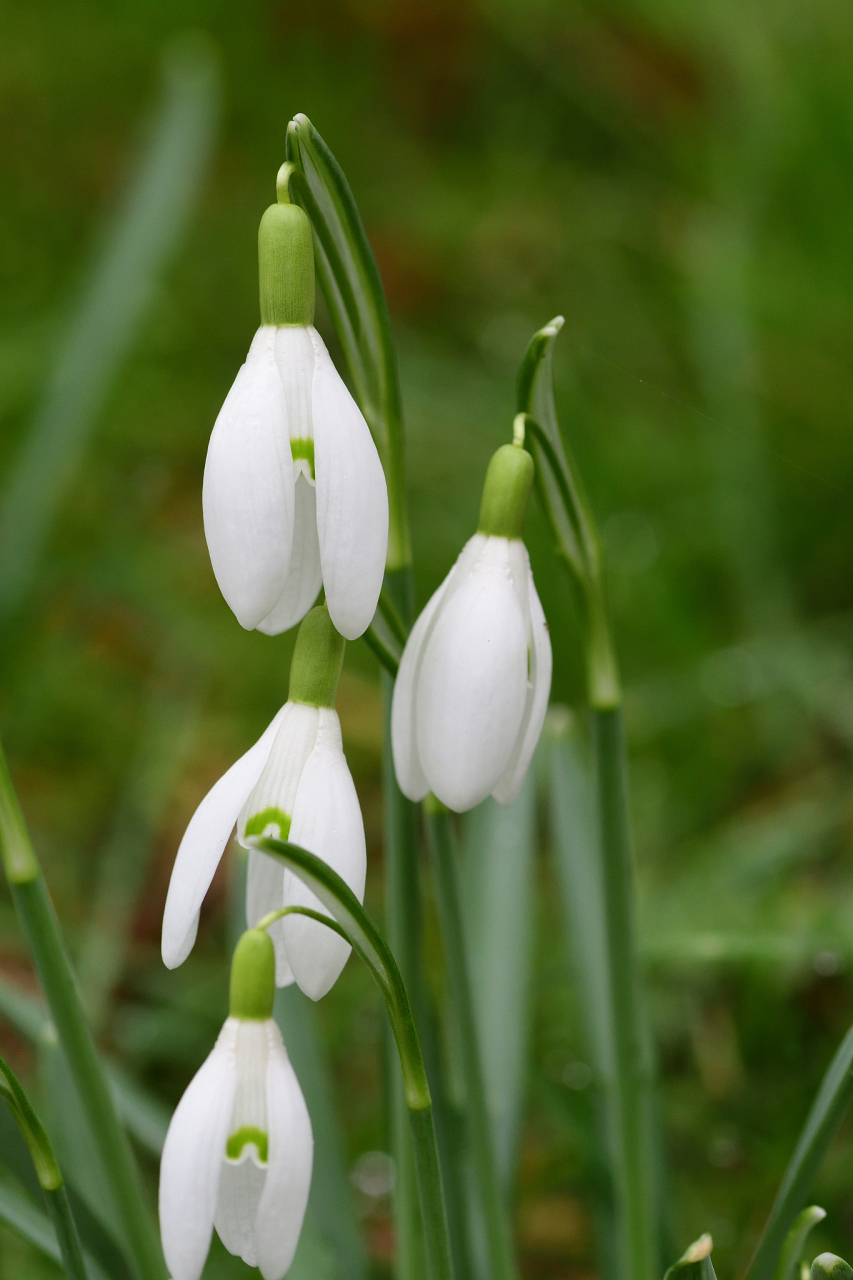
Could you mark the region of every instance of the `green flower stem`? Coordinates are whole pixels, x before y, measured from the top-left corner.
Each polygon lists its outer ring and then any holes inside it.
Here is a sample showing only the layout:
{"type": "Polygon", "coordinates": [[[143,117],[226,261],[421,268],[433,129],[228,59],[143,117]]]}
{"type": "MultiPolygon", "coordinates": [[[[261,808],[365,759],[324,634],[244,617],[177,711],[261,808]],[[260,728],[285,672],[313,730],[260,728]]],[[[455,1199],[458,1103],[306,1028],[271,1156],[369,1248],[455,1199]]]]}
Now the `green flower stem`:
{"type": "Polygon", "coordinates": [[[58,922],[22,817],[3,753],[0,747],[0,852],[18,916],[24,929],[60,1042],[66,1054],[94,1139],[115,1196],[133,1263],[140,1280],[165,1280],[166,1273],[154,1222],[146,1207],[139,1175],[128,1139],[118,1117],[113,1098],[85,1018],[80,993],[59,928],[58,922]]]}
{"type": "Polygon", "coordinates": [[[491,1280],[515,1280],[517,1273],[510,1235],[507,1209],[500,1185],[485,1091],[461,912],[456,849],[448,813],[433,799],[423,805],[434,868],[438,907],[449,986],[451,1010],[464,1078],[466,1114],[488,1251],[488,1269],[491,1280]]]}
{"type": "Polygon", "coordinates": [[[74,1221],[64,1184],[60,1183],[58,1187],[44,1190],[48,1211],[56,1234],[64,1269],[70,1280],[88,1280],[88,1278],[76,1225],[74,1221]]]}
{"type": "Polygon", "coordinates": [[[364,633],[362,638],[377,658],[383,670],[383,676],[390,676],[393,685],[393,681],[396,677],[399,667],[399,661],[371,623],[364,633]]]}
{"type": "Polygon", "coordinates": [[[279,860],[305,883],[330,913],[359,957],[366,963],[383,996],[398,1052],[402,1072],[403,1090],[412,1140],[424,1247],[430,1280],[453,1280],[443,1188],[436,1145],[430,1092],[414,1018],[402,977],[391,950],[348,886],[324,861],[298,846],[266,837],[251,837],[250,845],[279,860]]]}
{"type": "Polygon", "coordinates": [[[658,1274],[656,1211],[657,1167],[653,1110],[651,1044],[646,1022],[636,935],[633,859],[628,810],[626,757],[621,707],[591,710],[602,862],[602,880],[609,972],[609,1020],[613,1037],[614,1073],[607,1083],[608,1097],[606,1123],[608,1128],[617,1235],[618,1274],[626,1280],[655,1280],[658,1274]]]}
{"type": "MultiPolygon", "coordinates": [[[[391,705],[396,668],[389,672],[387,665],[382,673],[384,732],[382,773],[385,869],[385,919],[389,945],[399,965],[403,981],[413,1003],[415,1016],[421,1026],[421,919],[416,808],[399,790],[393,764],[390,727],[391,705]]],[[[423,1231],[414,1161],[413,1143],[401,1077],[392,1063],[390,1073],[391,1102],[390,1115],[391,1143],[397,1171],[394,1199],[397,1251],[395,1270],[398,1280],[419,1280],[423,1273],[423,1231]]],[[[379,607],[386,620],[391,608],[405,627],[413,614],[413,584],[410,570],[387,572],[379,607]],[[390,609],[381,607],[384,595],[390,609]]]]}

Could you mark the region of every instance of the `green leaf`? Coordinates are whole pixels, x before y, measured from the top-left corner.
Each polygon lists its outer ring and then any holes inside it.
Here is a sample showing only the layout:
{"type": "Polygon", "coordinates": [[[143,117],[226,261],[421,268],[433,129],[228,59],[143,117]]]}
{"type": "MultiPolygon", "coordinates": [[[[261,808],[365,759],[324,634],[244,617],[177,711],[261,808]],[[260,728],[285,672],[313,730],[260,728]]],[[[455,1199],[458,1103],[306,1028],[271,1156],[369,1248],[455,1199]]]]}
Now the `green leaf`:
{"type": "Polygon", "coordinates": [[[381,278],[356,204],[344,173],[323,139],[305,115],[299,114],[288,125],[286,147],[287,159],[296,166],[288,184],[292,197],[307,211],[314,232],[317,275],[350,372],[355,396],[373,435],[385,470],[389,496],[389,536],[387,569],[399,570],[412,563],[403,471],[403,429],[399,377],[389,315],[381,278]]]}
{"type": "Polygon", "coordinates": [[[198,38],[175,43],[167,53],[164,96],[148,143],[116,221],[88,275],[64,339],[60,342],[33,425],[13,466],[0,501],[0,537],[4,550],[0,574],[0,614],[10,615],[24,602],[36,575],[40,554],[62,497],[83,456],[92,429],[117,372],[137,336],[164,269],[186,227],[211,155],[218,114],[218,69],[205,40],[198,38]]]}
{"type": "Polygon", "coordinates": [[[712,1237],[708,1234],[704,1234],[688,1248],[679,1260],[666,1271],[664,1280],[717,1280],[710,1255],[713,1245],[712,1237]]]}
{"type": "Polygon", "coordinates": [[[826,1217],[826,1212],[818,1206],[811,1206],[802,1210],[795,1220],[785,1239],[775,1273],[775,1280],[794,1280],[795,1272],[800,1261],[806,1240],[812,1228],[826,1217]]]}
{"type": "Polygon", "coordinates": [[[533,897],[532,888],[535,847],[535,770],[531,766],[516,802],[504,809],[490,798],[466,815],[464,823],[463,903],[472,987],[476,994],[476,1016],[489,1113],[491,1118],[498,1171],[505,1193],[509,1196],[514,1180],[518,1133],[526,1076],[529,1023],[533,897]]]}
{"type": "MultiPolygon", "coordinates": [[[[104,1065],[120,1115],[127,1129],[141,1146],[155,1156],[160,1155],[171,1115],[167,1107],[117,1063],[106,1061],[104,1065]]],[[[6,978],[0,976],[0,1012],[26,1038],[37,1047],[43,1041],[56,1042],[56,1032],[43,1003],[28,993],[18,988],[6,978]]]]}
{"type": "Polygon", "coordinates": [[[825,1075],[787,1169],[760,1242],[744,1280],[768,1280],[775,1274],[779,1258],[787,1237],[810,1192],[813,1182],[853,1095],[853,1027],[840,1045],[825,1075]]]}
{"type": "Polygon", "coordinates": [[[575,461],[559,429],[554,396],[552,368],[553,345],[564,321],[558,316],[535,334],[522,361],[517,382],[517,408],[525,416],[525,444],[534,458],[536,490],[554,540],[556,556],[567,570],[581,617],[585,650],[589,696],[592,706],[604,710],[619,704],[621,697],[618,672],[608,624],[603,581],[602,548],[597,526],[575,461]]]}

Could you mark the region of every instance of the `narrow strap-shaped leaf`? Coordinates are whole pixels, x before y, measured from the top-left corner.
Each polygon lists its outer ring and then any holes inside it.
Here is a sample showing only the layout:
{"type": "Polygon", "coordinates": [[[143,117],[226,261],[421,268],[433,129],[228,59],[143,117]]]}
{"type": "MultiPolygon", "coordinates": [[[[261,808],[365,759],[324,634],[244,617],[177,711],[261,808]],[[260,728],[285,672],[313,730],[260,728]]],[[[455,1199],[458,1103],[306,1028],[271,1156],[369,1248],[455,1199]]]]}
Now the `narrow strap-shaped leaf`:
{"type": "Polygon", "coordinates": [[[280,861],[311,890],[337,923],[355,951],[368,967],[383,996],[399,1055],[413,1141],[426,1254],[431,1280],[450,1280],[452,1273],[444,1196],[435,1140],[430,1093],[420,1046],[408,997],[394,956],[373,922],[345,882],[320,858],[296,845],[266,837],[250,837],[247,843],[280,861]]]}
{"type": "Polygon", "coordinates": [[[812,1205],[804,1209],[798,1214],[785,1239],[779,1258],[775,1274],[775,1280],[795,1280],[795,1274],[803,1253],[806,1240],[812,1229],[826,1217],[826,1212],[821,1207],[812,1205]]]}
{"type": "Polygon", "coordinates": [[[790,1161],[763,1234],[744,1280],[772,1280],[785,1239],[809,1195],[813,1182],[853,1095],[853,1027],[840,1045],[829,1067],[807,1118],[796,1148],[790,1161]]]}
{"type": "Polygon", "coordinates": [[[287,158],[295,167],[288,184],[292,196],[307,212],[314,232],[317,275],[348,365],[355,396],[373,434],[385,471],[389,497],[389,536],[387,567],[394,572],[411,564],[411,549],[404,487],[403,430],[399,378],[388,310],[381,279],[355,200],[340,165],[308,118],[300,113],[289,124],[286,143],[287,158]]]}
{"type": "Polygon", "coordinates": [[[188,45],[184,41],[169,50],[164,99],[145,151],[116,222],[86,280],[66,334],[57,345],[43,400],[0,497],[0,541],[4,549],[0,575],[0,614],[9,615],[22,604],[31,588],[41,549],[65,489],[84,452],[87,439],[113,379],[131,345],[166,264],[185,227],[211,154],[218,112],[218,75],[215,61],[203,40],[188,45]]]}

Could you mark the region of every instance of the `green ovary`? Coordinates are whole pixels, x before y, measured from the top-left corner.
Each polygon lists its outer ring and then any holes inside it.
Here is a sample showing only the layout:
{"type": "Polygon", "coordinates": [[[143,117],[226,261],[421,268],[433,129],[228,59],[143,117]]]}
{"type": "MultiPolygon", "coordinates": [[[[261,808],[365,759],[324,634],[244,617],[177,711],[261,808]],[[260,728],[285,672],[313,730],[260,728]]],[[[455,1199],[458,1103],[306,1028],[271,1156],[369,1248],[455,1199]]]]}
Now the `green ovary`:
{"type": "Polygon", "coordinates": [[[245,1146],[254,1145],[261,1163],[266,1164],[268,1157],[268,1137],[266,1133],[253,1126],[243,1126],[227,1139],[226,1148],[226,1156],[229,1160],[238,1161],[245,1146]]]}
{"type": "Polygon", "coordinates": [[[311,480],[315,479],[314,439],[298,437],[290,440],[291,451],[294,464],[298,474],[298,463],[302,461],[307,462],[310,472],[311,480]]]}
{"type": "Polygon", "coordinates": [[[291,823],[291,818],[282,810],[273,806],[251,816],[246,823],[244,835],[248,836],[255,835],[267,835],[280,840],[288,840],[291,823]],[[270,831],[270,827],[278,829],[270,831]]]}

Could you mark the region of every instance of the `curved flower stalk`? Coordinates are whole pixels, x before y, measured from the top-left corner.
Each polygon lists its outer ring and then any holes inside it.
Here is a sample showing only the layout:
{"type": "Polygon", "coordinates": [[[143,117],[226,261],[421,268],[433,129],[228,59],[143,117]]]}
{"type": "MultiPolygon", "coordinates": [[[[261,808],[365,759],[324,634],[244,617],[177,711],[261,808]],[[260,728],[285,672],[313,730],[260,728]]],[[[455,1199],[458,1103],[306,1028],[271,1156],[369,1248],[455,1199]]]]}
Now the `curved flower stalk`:
{"type": "Polygon", "coordinates": [[[459,812],[473,808],[490,794],[504,806],[516,798],[541,731],[550,691],[552,659],[548,630],[521,537],[533,480],[533,461],[523,447],[523,434],[517,434],[514,444],[501,447],[489,463],[477,532],[466,544],[456,564],[417,620],[402,656],[392,704],[392,739],[395,769],[401,789],[411,800],[420,800],[431,791],[448,807],[459,812]]]}
{"type": "Polygon", "coordinates": [[[383,468],[366,422],[340,376],[314,326],[314,267],[311,228],[304,210],[287,202],[288,164],[278,178],[279,203],[266,210],[259,231],[261,325],[213,428],[206,461],[203,488],[204,527],[213,569],[223,595],[243,627],[275,635],[292,627],[307,613],[323,584],[332,621],[346,639],[362,635],[373,617],[382,584],[388,540],[388,498],[383,468]]]}
{"type": "MultiPolygon", "coordinates": [[[[188,956],[196,937],[200,907],[236,822],[239,841],[250,849],[247,892],[247,922],[251,928],[266,914],[284,906],[299,905],[323,910],[311,892],[277,862],[250,845],[251,837],[262,835],[296,842],[325,860],[362,901],[366,875],[366,848],[362,817],[355,788],[343,753],[339,720],[334,705],[345,645],[333,626],[326,606],[318,606],[309,613],[300,627],[291,668],[289,698],[260,739],[218,781],[199,806],[188,827],[178,851],[166,901],[162,938],[162,956],[167,968],[177,967],[188,956]]],[[[319,923],[301,915],[291,915],[270,926],[276,954],[276,980],[280,987],[295,982],[315,1001],[327,993],[338,977],[351,951],[347,942],[319,923]]]]}
{"type": "Polygon", "coordinates": [[[264,931],[252,929],[240,939],[232,964],[230,1014],[208,1058],[190,1083],[171,1120],[161,1159],[159,1205],[162,1248],[173,1280],[200,1280],[214,1227],[226,1248],[251,1266],[258,1266],[265,1280],[280,1280],[290,1267],[299,1238],[310,1187],[314,1140],[305,1101],[272,1015],[275,961],[272,943],[264,931]]]}

